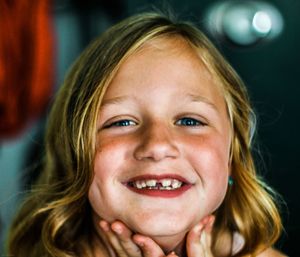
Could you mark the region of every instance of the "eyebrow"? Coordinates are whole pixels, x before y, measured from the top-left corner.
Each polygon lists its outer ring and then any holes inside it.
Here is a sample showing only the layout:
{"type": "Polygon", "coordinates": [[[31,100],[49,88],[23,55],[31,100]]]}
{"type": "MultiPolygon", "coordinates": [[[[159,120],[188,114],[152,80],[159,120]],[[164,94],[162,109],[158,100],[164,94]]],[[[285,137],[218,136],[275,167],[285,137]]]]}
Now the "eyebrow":
{"type": "MultiPolygon", "coordinates": [[[[193,102],[199,102],[204,103],[211,107],[214,111],[219,112],[219,111],[216,105],[213,103],[207,98],[200,95],[191,94],[187,94],[183,96],[185,99],[190,100],[193,102]]],[[[132,98],[129,96],[118,96],[120,97],[116,97],[109,99],[104,100],[101,105],[101,108],[104,108],[105,106],[122,103],[123,102],[128,101],[132,98]]]]}
{"type": "Polygon", "coordinates": [[[186,96],[187,99],[191,99],[194,102],[201,102],[206,104],[213,108],[215,111],[219,112],[219,111],[216,105],[208,99],[207,98],[200,95],[188,94],[186,96]]]}
{"type": "Polygon", "coordinates": [[[128,96],[119,96],[121,97],[116,97],[109,99],[103,100],[103,102],[101,104],[101,108],[105,107],[105,106],[113,104],[117,104],[125,101],[130,99],[130,97],[128,96]]]}

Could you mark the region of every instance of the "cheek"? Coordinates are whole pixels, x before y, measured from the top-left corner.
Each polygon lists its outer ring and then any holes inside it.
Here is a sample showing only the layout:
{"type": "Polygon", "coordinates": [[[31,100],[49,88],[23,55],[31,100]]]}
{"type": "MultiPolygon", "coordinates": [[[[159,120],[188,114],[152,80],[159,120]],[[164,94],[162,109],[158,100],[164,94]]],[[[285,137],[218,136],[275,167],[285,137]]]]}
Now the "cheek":
{"type": "Polygon", "coordinates": [[[193,142],[189,142],[190,147],[187,153],[190,164],[197,174],[199,178],[200,190],[199,194],[204,198],[202,199],[207,199],[211,209],[215,210],[219,206],[223,200],[227,191],[229,171],[229,152],[228,141],[225,141],[223,137],[208,137],[197,140],[193,140],[193,142]]]}
{"type": "Polygon", "coordinates": [[[104,182],[108,179],[112,178],[117,175],[117,173],[123,162],[126,157],[128,149],[128,145],[121,140],[116,140],[112,139],[108,140],[102,140],[99,138],[97,146],[97,150],[94,161],[94,173],[100,182],[104,182]]]}
{"type": "Polygon", "coordinates": [[[118,202],[120,191],[120,182],[121,168],[128,153],[129,149],[128,145],[121,140],[104,140],[102,141],[98,140],[97,151],[94,160],[94,177],[91,185],[89,191],[88,198],[91,205],[93,209],[97,214],[103,218],[107,219],[109,221],[114,215],[115,211],[120,203],[118,202]]]}
{"type": "Polygon", "coordinates": [[[216,137],[217,136],[211,137],[207,136],[192,140],[186,145],[186,153],[191,163],[199,174],[205,176],[202,178],[206,177],[218,180],[218,176],[222,176],[222,174],[228,177],[229,167],[229,144],[227,140],[220,136],[216,137]]]}
{"type": "Polygon", "coordinates": [[[88,192],[88,198],[92,208],[97,215],[109,221],[110,217],[114,217],[114,210],[115,208],[113,199],[119,199],[116,196],[117,191],[113,189],[114,187],[114,177],[109,174],[106,169],[95,165],[95,172],[94,177],[88,192]]]}
{"type": "Polygon", "coordinates": [[[101,211],[102,196],[100,190],[96,181],[96,178],[94,178],[92,183],[89,189],[88,195],[88,199],[91,205],[93,210],[98,214],[100,214],[99,211],[100,209],[101,211]]]}
{"type": "Polygon", "coordinates": [[[119,148],[112,141],[112,144],[108,144],[98,147],[95,157],[94,162],[94,176],[93,181],[90,188],[90,194],[94,195],[98,192],[100,196],[108,193],[107,191],[116,183],[118,175],[118,170],[119,172],[122,162],[123,158],[123,152],[120,150],[118,151],[119,148]]]}

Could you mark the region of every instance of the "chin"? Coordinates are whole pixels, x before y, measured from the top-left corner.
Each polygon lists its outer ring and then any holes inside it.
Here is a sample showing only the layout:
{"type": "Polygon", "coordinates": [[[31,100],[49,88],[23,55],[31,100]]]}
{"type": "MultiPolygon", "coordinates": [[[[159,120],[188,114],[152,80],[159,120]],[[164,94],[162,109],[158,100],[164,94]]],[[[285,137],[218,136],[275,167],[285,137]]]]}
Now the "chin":
{"type": "Polygon", "coordinates": [[[155,241],[161,248],[165,253],[169,253],[175,249],[184,242],[187,233],[190,229],[191,226],[178,222],[174,223],[167,220],[158,220],[155,222],[151,222],[149,221],[138,223],[138,226],[136,228],[136,232],[145,236],[151,237],[151,239],[155,241]]]}
{"type": "Polygon", "coordinates": [[[175,218],[177,217],[170,218],[170,216],[164,217],[159,217],[156,215],[151,216],[153,217],[142,219],[137,220],[134,222],[129,222],[132,224],[128,225],[135,230],[137,232],[142,234],[146,236],[155,237],[176,236],[174,235],[184,234],[191,228],[191,224],[187,224],[184,220],[183,218],[175,218]]]}

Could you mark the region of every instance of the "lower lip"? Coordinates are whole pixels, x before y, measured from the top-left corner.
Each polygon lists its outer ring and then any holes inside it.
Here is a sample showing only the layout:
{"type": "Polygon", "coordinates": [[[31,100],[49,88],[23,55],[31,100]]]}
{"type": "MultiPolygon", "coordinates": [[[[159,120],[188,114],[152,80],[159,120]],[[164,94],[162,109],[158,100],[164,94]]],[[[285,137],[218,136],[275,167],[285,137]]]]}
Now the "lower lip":
{"type": "Polygon", "coordinates": [[[149,189],[138,189],[134,187],[128,186],[127,187],[127,188],[136,193],[143,195],[154,197],[169,198],[173,198],[178,197],[183,194],[188,190],[190,189],[192,185],[190,184],[186,184],[177,189],[173,190],[167,190],[149,189]]]}

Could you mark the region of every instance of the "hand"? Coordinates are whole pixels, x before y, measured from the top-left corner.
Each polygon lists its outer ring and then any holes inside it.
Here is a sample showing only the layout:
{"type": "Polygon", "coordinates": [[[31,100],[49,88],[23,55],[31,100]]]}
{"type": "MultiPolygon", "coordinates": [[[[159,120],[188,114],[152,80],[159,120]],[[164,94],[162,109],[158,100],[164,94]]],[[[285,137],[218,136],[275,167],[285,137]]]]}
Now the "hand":
{"type": "Polygon", "coordinates": [[[211,235],[213,225],[215,218],[214,216],[210,215],[205,218],[198,224],[193,228],[190,230],[187,236],[186,243],[187,256],[190,257],[213,257],[213,255],[211,251],[212,239],[212,233],[211,235]]]}
{"type": "Polygon", "coordinates": [[[104,233],[106,238],[116,253],[118,257],[176,257],[177,255],[173,252],[167,255],[165,255],[163,251],[158,244],[149,237],[137,234],[133,234],[131,230],[126,227],[122,222],[116,221],[111,224],[103,220],[99,224],[101,228],[104,233]]]}
{"type": "MultiPolygon", "coordinates": [[[[111,224],[105,221],[101,221],[99,225],[104,233],[106,238],[116,253],[118,257],[176,257],[175,252],[172,252],[167,255],[165,255],[163,251],[159,245],[153,240],[149,237],[144,236],[139,234],[135,234],[129,229],[120,221],[116,221],[111,224]]],[[[188,257],[213,257],[211,250],[211,233],[214,220],[214,216],[207,216],[188,233],[186,241],[186,249],[188,257]]]]}

